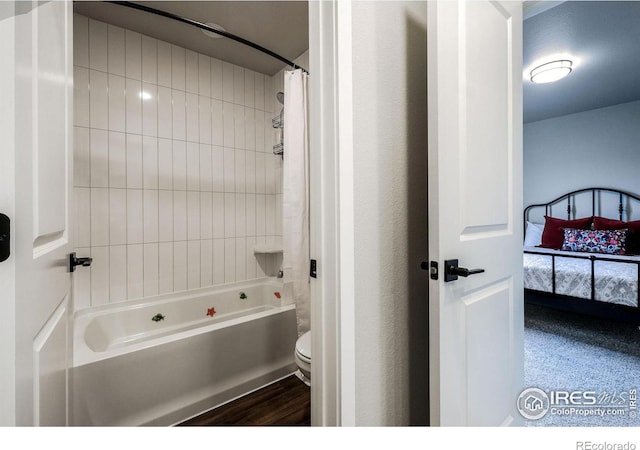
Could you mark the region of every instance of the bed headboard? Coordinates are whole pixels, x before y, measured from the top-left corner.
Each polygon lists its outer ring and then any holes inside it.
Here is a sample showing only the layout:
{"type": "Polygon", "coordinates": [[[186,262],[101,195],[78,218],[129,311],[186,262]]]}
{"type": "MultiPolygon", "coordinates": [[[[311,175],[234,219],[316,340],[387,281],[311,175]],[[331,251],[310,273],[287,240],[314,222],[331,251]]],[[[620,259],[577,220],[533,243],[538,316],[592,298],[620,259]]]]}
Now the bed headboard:
{"type": "Polygon", "coordinates": [[[523,214],[525,229],[527,221],[533,221],[531,217],[534,211],[540,216],[560,217],[565,214],[567,219],[591,216],[600,216],[622,220],[629,220],[640,215],[640,196],[613,188],[592,187],[577,190],[562,195],[547,203],[533,204],[526,207],[523,214]],[[554,211],[564,211],[554,216],[554,211]]]}

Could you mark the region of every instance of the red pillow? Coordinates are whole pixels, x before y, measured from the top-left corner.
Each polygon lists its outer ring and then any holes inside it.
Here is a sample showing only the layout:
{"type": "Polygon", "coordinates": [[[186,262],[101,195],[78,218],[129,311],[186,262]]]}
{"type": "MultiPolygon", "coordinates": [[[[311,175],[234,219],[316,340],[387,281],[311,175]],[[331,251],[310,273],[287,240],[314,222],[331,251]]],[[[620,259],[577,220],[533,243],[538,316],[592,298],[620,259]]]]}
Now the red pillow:
{"type": "Polygon", "coordinates": [[[633,221],[627,222],[624,221],[605,218],[604,217],[594,216],[594,229],[599,230],[607,230],[621,228],[628,228],[634,230],[640,231],[640,220],[633,221]]]}
{"type": "Polygon", "coordinates": [[[589,229],[592,223],[593,217],[588,217],[571,220],[565,220],[547,216],[545,216],[545,224],[542,236],[542,241],[540,247],[555,249],[559,249],[562,247],[564,240],[564,235],[563,228],[585,229],[589,229]]]}
{"type": "Polygon", "coordinates": [[[629,230],[626,247],[626,254],[631,255],[640,254],[640,220],[625,222],[620,220],[608,219],[603,217],[595,216],[594,219],[594,230],[611,230],[623,228],[628,228],[629,230]]]}

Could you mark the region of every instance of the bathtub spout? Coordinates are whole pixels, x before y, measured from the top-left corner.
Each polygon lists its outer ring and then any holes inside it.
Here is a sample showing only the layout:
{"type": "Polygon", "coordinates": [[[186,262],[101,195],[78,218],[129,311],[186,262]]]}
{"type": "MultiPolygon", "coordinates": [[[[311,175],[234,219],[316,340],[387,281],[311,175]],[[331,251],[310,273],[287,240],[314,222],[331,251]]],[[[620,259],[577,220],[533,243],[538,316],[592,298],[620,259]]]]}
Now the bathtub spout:
{"type": "Polygon", "coordinates": [[[282,270],[279,270],[277,274],[277,278],[283,278],[284,276],[284,274],[282,270]]]}

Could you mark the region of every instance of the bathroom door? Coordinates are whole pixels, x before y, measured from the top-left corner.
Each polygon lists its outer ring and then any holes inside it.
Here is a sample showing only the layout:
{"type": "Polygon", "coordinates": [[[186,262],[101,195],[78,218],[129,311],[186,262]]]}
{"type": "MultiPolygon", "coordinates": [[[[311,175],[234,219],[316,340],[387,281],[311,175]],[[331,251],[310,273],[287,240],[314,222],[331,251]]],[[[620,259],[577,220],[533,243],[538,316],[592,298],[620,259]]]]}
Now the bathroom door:
{"type": "Polygon", "coordinates": [[[522,4],[518,2],[461,1],[457,2],[428,2],[428,39],[429,241],[431,262],[438,264],[438,280],[430,279],[430,388],[432,425],[498,426],[518,423],[516,400],[523,386],[522,204],[522,4]],[[454,266],[458,262],[457,280],[446,281],[446,265],[454,266]],[[476,273],[462,269],[483,269],[476,273]]]}
{"type": "Polygon", "coordinates": [[[73,112],[72,41],[72,1],[30,2],[3,2],[0,23],[3,58],[1,73],[3,84],[3,124],[2,173],[3,177],[1,204],[11,219],[11,257],[0,265],[3,283],[2,300],[3,326],[3,339],[0,367],[2,374],[2,422],[9,425],[28,426],[33,425],[48,426],[67,425],[67,396],[68,370],[71,360],[69,332],[72,305],[71,276],[67,266],[71,249],[72,205],[70,198],[72,186],[72,116],[73,112]]]}

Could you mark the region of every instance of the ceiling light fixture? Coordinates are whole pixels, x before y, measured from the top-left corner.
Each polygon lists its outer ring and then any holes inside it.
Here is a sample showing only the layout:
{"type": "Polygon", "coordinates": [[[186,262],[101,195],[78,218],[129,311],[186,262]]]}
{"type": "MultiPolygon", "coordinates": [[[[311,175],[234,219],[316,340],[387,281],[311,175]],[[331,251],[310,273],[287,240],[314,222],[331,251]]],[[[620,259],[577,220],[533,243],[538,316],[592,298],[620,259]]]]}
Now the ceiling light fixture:
{"type": "MultiPolygon", "coordinates": [[[[215,33],[208,30],[201,29],[202,32],[209,37],[217,39],[223,37],[222,35],[218,34],[215,33]]],[[[223,27],[217,24],[213,23],[206,23],[208,26],[216,30],[223,31],[227,31],[223,27]]]]}
{"type": "Polygon", "coordinates": [[[543,83],[548,83],[557,81],[567,76],[572,70],[572,61],[563,59],[543,64],[533,69],[530,73],[532,82],[540,84],[543,83]]]}

